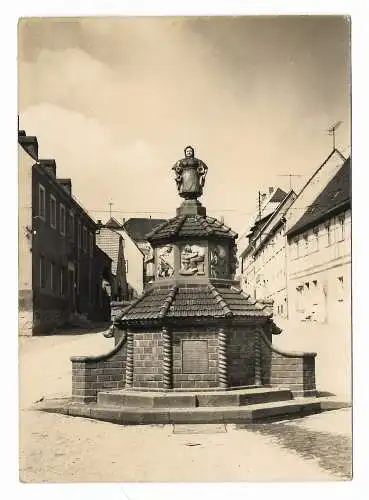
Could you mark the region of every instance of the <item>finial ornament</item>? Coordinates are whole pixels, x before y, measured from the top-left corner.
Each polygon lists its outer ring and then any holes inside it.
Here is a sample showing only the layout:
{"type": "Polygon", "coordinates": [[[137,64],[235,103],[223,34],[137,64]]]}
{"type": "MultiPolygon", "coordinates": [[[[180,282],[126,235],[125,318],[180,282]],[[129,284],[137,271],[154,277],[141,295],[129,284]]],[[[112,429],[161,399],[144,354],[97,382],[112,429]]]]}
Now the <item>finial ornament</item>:
{"type": "Polygon", "coordinates": [[[177,161],[172,168],[176,175],[175,179],[179,195],[185,199],[196,199],[203,195],[203,189],[208,168],[206,164],[201,160],[195,157],[194,149],[189,145],[184,149],[185,157],[177,161]]]}

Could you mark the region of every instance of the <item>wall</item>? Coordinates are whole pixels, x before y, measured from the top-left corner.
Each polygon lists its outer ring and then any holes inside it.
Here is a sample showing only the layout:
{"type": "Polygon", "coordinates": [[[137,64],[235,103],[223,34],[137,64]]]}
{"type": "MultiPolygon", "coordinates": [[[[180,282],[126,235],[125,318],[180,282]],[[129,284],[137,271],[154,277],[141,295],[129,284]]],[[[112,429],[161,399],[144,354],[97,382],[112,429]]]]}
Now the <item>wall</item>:
{"type": "Polygon", "coordinates": [[[134,341],[133,356],[133,386],[136,387],[157,388],[162,387],[162,360],[163,356],[162,349],[162,333],[160,332],[135,332],[133,335],[134,341]]]}
{"type": "Polygon", "coordinates": [[[75,311],[89,315],[94,304],[96,291],[92,262],[94,257],[95,239],[95,224],[56,181],[56,179],[45,172],[38,165],[32,168],[32,208],[33,226],[36,233],[33,238],[32,258],[34,301],[34,312],[35,318],[34,333],[51,333],[52,328],[61,326],[65,324],[71,312],[75,311]],[[41,218],[39,212],[39,184],[45,188],[45,217],[41,218]],[[65,234],[61,234],[61,225],[60,206],[61,202],[64,206],[66,212],[65,234]],[[56,200],[56,215],[55,224],[52,224],[50,205],[51,194],[56,200]],[[41,255],[44,259],[45,265],[45,279],[42,285],[40,277],[40,263],[41,255]],[[74,212],[73,237],[70,232],[73,225],[69,225],[69,211],[74,212]],[[86,245],[83,245],[83,227],[87,227],[87,236],[86,245]],[[70,282],[68,270],[74,269],[74,280],[70,282]],[[78,231],[78,221],[81,221],[81,233],[79,238],[78,231]],[[90,235],[92,235],[92,244],[90,247],[90,235]],[[52,265],[54,270],[52,274],[52,265]]]}
{"type": "Polygon", "coordinates": [[[331,242],[328,246],[328,234],[324,223],[317,225],[317,239],[313,229],[300,235],[299,242],[300,247],[297,255],[296,237],[289,241],[289,284],[288,289],[290,309],[290,319],[286,322],[277,323],[283,329],[283,333],[274,340],[277,347],[297,350],[316,351],[316,381],[318,390],[331,392],[347,400],[351,400],[351,343],[352,337],[351,314],[351,210],[346,210],[344,214],[344,240],[339,230],[338,215],[331,219],[331,242]],[[318,240],[318,251],[316,246],[318,240]],[[304,237],[307,236],[307,243],[304,237]]]}
{"type": "Polygon", "coordinates": [[[262,385],[269,385],[273,387],[286,388],[290,389],[295,397],[308,396],[314,396],[316,392],[315,365],[315,353],[311,352],[303,352],[282,351],[273,346],[259,331],[260,362],[261,368],[261,377],[262,385]]]}
{"type": "Polygon", "coordinates": [[[255,371],[255,356],[254,352],[255,346],[255,341],[252,330],[245,327],[241,328],[234,327],[227,333],[228,339],[228,369],[229,387],[253,385],[255,379],[254,375],[255,371]]]}
{"type": "Polygon", "coordinates": [[[142,253],[126,232],[122,229],[116,229],[117,232],[123,236],[124,244],[124,256],[126,263],[126,279],[129,287],[133,292],[135,297],[141,295],[143,291],[144,267],[144,256],[142,253]]]}
{"type": "Polygon", "coordinates": [[[86,403],[96,401],[97,393],[104,390],[120,389],[124,387],[125,381],[126,357],[126,336],[122,335],[120,340],[113,350],[104,355],[91,357],[81,356],[71,358],[72,364],[72,396],[74,400],[86,403]]]}
{"type": "Polygon", "coordinates": [[[20,145],[18,145],[18,188],[19,198],[18,221],[18,277],[19,299],[19,335],[32,335],[33,319],[32,269],[32,170],[32,166],[36,161],[26,153],[20,145]]]}
{"type": "Polygon", "coordinates": [[[294,202],[296,198],[296,194],[292,190],[278,207],[273,215],[261,229],[260,238],[256,236],[254,240],[255,250],[250,250],[241,264],[243,290],[257,300],[273,300],[273,311],[274,317],[278,316],[286,318],[288,317],[287,270],[287,242],[285,234],[285,224],[283,220],[289,212],[290,207],[294,202]]]}
{"type": "Polygon", "coordinates": [[[350,306],[349,302],[351,287],[350,269],[351,261],[351,210],[346,210],[345,212],[326,221],[290,240],[289,245],[289,284],[288,289],[291,307],[290,312],[292,321],[312,321],[322,323],[334,323],[338,315],[347,317],[350,312],[350,306]],[[343,233],[340,223],[341,218],[344,222],[343,233]],[[330,224],[329,241],[328,236],[327,224],[330,224]]]}

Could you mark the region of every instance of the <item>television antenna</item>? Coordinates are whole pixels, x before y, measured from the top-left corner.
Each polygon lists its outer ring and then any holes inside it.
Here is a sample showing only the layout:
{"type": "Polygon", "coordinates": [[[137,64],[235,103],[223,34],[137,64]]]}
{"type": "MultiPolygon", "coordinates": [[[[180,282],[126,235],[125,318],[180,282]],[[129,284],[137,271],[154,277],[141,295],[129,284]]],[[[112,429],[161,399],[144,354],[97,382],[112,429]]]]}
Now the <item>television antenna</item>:
{"type": "Polygon", "coordinates": [[[113,202],[109,202],[109,216],[111,219],[112,215],[112,207],[114,204],[113,202]]]}
{"type": "Polygon", "coordinates": [[[289,189],[292,190],[292,178],[297,177],[304,177],[303,175],[297,174],[278,174],[278,177],[288,177],[289,179],[289,189]]]}
{"type": "Polygon", "coordinates": [[[342,121],[338,121],[335,123],[327,130],[328,134],[328,135],[332,136],[333,144],[333,150],[337,149],[336,148],[336,131],[338,128],[343,122],[342,121]]]}

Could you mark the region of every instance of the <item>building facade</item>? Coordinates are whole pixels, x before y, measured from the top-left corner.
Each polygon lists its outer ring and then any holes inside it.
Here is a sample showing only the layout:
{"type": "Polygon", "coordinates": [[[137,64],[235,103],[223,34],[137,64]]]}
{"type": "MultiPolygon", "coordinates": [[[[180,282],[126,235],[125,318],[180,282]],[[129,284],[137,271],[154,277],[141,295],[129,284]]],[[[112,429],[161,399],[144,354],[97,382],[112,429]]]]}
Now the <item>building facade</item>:
{"type": "Polygon", "coordinates": [[[333,324],[337,321],[342,321],[350,316],[351,264],[351,160],[348,159],[320,193],[301,217],[287,232],[289,252],[289,295],[291,299],[291,319],[297,321],[333,324]]]}
{"type": "Polygon", "coordinates": [[[285,333],[284,337],[278,338],[277,347],[317,352],[316,373],[317,389],[331,392],[347,400],[351,400],[351,340],[351,179],[351,159],[344,161],[339,155],[333,154],[318,172],[319,181],[313,183],[312,194],[308,183],[290,209],[290,215],[287,219],[288,269],[288,286],[289,320],[282,327],[285,333]],[[291,209],[298,205],[298,210],[291,209]]]}
{"type": "Polygon", "coordinates": [[[255,224],[249,234],[249,244],[240,256],[241,274],[241,281],[243,290],[256,300],[273,301],[273,315],[288,318],[287,272],[287,253],[285,231],[286,213],[297,196],[292,189],[272,212],[255,224]]]}
{"type": "Polygon", "coordinates": [[[90,316],[95,302],[96,284],[98,280],[94,273],[95,243],[96,224],[72,195],[71,179],[56,179],[56,160],[43,160],[38,158],[38,145],[36,137],[27,136],[23,130],[18,132],[19,185],[19,334],[29,335],[36,333],[49,333],[55,328],[66,324],[73,315],[90,316]]]}
{"type": "Polygon", "coordinates": [[[141,218],[131,218],[126,221],[119,223],[115,218],[111,217],[104,227],[113,229],[123,237],[124,247],[124,252],[129,298],[131,299],[141,295],[147,283],[151,282],[154,278],[154,257],[151,245],[147,240],[147,234],[151,232],[153,228],[166,221],[163,219],[141,218]]]}
{"type": "Polygon", "coordinates": [[[96,236],[96,242],[98,247],[109,256],[111,260],[110,287],[110,295],[112,301],[126,301],[128,298],[128,287],[126,275],[126,264],[124,252],[124,239],[118,232],[111,228],[99,224],[96,236]]]}

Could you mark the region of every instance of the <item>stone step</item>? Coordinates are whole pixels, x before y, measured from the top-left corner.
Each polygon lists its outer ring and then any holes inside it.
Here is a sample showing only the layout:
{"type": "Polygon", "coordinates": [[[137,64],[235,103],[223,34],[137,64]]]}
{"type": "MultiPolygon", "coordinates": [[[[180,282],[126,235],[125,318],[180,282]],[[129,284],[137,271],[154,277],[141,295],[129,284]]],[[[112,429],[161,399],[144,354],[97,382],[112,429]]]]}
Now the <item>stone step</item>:
{"type": "Polygon", "coordinates": [[[287,401],[293,399],[291,391],[287,389],[265,388],[224,391],[192,392],[142,392],[125,390],[113,391],[106,391],[98,393],[97,404],[104,406],[109,406],[123,408],[141,408],[145,409],[166,408],[231,407],[236,407],[280,401],[287,401]]]}
{"type": "Polygon", "coordinates": [[[249,405],[237,407],[225,407],[167,408],[128,408],[103,406],[99,404],[86,404],[71,402],[65,402],[60,403],[49,401],[45,401],[37,408],[44,411],[61,413],[72,416],[85,417],[114,423],[122,425],[163,424],[216,423],[232,424],[233,423],[244,424],[256,422],[289,418],[296,418],[323,411],[322,400],[318,398],[302,398],[298,400],[289,400],[249,405]]]}

